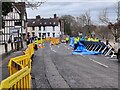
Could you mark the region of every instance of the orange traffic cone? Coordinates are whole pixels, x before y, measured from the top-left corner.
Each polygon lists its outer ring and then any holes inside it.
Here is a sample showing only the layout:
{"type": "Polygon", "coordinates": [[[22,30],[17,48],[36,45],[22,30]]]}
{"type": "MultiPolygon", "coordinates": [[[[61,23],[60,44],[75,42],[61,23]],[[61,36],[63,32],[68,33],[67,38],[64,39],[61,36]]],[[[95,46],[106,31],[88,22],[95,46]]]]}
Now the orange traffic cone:
{"type": "Polygon", "coordinates": [[[44,48],[43,44],[39,44],[38,48],[44,48]]]}

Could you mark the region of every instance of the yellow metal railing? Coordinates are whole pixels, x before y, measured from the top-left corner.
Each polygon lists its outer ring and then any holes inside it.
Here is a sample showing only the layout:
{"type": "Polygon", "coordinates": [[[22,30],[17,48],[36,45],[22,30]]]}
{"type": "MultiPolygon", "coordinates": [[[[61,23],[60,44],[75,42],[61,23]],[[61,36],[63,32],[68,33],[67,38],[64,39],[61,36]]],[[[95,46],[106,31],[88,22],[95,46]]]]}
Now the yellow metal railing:
{"type": "Polygon", "coordinates": [[[32,44],[29,44],[27,49],[25,50],[25,54],[28,54],[30,57],[31,58],[34,53],[34,43],[30,43],[32,44]]]}
{"type": "Polygon", "coordinates": [[[10,74],[11,75],[15,73],[16,71],[17,73],[17,69],[19,71],[21,69],[18,69],[20,64],[22,67],[23,68],[27,66],[30,68],[31,71],[31,60],[29,55],[21,55],[23,56],[14,57],[16,58],[11,58],[9,62],[8,67],[10,74]]]}
{"type": "Polygon", "coordinates": [[[26,67],[22,69],[17,72],[6,79],[1,82],[1,84],[0,89],[3,90],[12,90],[21,89],[19,90],[24,89],[25,89],[29,90],[31,86],[30,83],[31,78],[30,73],[30,69],[27,67],[26,67]]]}
{"type": "Polygon", "coordinates": [[[54,45],[60,44],[59,43],[59,38],[52,38],[51,40],[51,44],[54,45]]]}
{"type": "Polygon", "coordinates": [[[46,42],[50,42],[51,40],[50,36],[49,38],[48,36],[45,40],[46,42]]]}
{"type": "Polygon", "coordinates": [[[30,43],[25,51],[25,55],[23,55],[13,58],[11,58],[8,64],[8,68],[9,70],[10,76],[1,82],[0,86],[0,90],[6,89],[11,90],[21,89],[23,88],[27,89],[27,90],[31,88],[30,84],[31,82],[31,78],[30,74],[31,68],[31,57],[33,56],[34,52],[34,44],[32,43],[31,45],[30,43]]]}

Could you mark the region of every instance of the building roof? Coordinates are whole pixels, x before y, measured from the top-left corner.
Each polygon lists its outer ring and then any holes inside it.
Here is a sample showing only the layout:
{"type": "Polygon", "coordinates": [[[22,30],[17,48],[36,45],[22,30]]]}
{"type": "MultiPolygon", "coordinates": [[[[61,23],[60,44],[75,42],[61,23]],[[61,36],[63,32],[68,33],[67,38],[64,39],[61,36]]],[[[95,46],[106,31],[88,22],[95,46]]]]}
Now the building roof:
{"type": "Polygon", "coordinates": [[[55,18],[44,18],[40,19],[42,18],[36,19],[28,19],[28,27],[37,26],[58,26],[59,20],[57,17],[55,18]]]}

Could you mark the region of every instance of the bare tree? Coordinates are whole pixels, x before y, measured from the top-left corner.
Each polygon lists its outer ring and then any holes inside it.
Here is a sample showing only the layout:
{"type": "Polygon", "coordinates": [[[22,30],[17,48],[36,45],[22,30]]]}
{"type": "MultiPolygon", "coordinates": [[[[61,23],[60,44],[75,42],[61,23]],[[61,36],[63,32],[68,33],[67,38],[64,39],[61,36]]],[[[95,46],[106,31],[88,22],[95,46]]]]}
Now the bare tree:
{"type": "Polygon", "coordinates": [[[46,2],[46,0],[45,0],[41,2],[26,2],[26,6],[27,8],[38,9],[36,8],[42,5],[42,4],[46,2]]]}
{"type": "Polygon", "coordinates": [[[60,19],[63,19],[64,21],[65,34],[71,35],[73,30],[71,27],[74,25],[75,18],[73,16],[69,15],[63,15],[63,17],[62,15],[60,19]]]}
{"type": "Polygon", "coordinates": [[[37,1],[33,0],[35,1],[29,0],[17,0],[17,2],[25,2],[26,6],[26,8],[36,9],[41,6],[41,5],[47,1],[48,0],[41,0],[37,1]]]}
{"type": "Polygon", "coordinates": [[[107,8],[105,9],[101,12],[99,14],[99,20],[103,23],[107,25],[108,25],[108,24],[110,21],[108,17],[107,8]]]}
{"type": "MultiPolygon", "coordinates": [[[[116,42],[118,41],[118,39],[120,37],[120,35],[119,35],[119,29],[120,29],[120,27],[119,26],[120,24],[119,24],[119,21],[117,23],[112,23],[109,18],[109,16],[108,16],[108,12],[107,12],[108,11],[107,8],[105,9],[102,12],[100,12],[100,14],[99,14],[99,19],[101,22],[104,23],[105,25],[107,25],[111,33],[114,36],[116,42]]],[[[117,11],[116,16],[118,12],[118,8],[116,10],[117,11]]],[[[118,6],[117,6],[118,7],[118,6]]],[[[116,20],[117,20],[117,19],[116,20]]]]}
{"type": "Polygon", "coordinates": [[[120,37],[120,21],[118,21],[118,22],[113,24],[111,23],[110,22],[108,26],[111,31],[111,32],[114,37],[116,42],[120,41],[118,40],[120,37]]]}
{"type": "Polygon", "coordinates": [[[80,25],[82,28],[82,32],[86,34],[91,34],[92,30],[91,26],[92,26],[91,16],[90,15],[90,11],[88,11],[86,12],[78,17],[77,16],[77,21],[80,25]]]}

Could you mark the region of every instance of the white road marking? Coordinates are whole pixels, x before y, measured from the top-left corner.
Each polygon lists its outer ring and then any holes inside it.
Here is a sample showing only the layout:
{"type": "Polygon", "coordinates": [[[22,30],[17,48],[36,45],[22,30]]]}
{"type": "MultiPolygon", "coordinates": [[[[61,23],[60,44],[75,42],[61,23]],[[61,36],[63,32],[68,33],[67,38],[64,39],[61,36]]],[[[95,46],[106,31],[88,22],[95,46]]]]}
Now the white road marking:
{"type": "Polygon", "coordinates": [[[52,47],[51,50],[53,50],[52,47]]]}
{"type": "Polygon", "coordinates": [[[57,52],[51,48],[50,48],[53,52],[57,52]]]}
{"type": "Polygon", "coordinates": [[[89,57],[90,60],[98,64],[107,68],[108,68],[108,66],[97,61],[90,58],[89,57]]]}
{"type": "Polygon", "coordinates": [[[53,50],[51,51],[55,52],[57,51],[53,50]]]}
{"type": "Polygon", "coordinates": [[[50,49],[54,52],[57,52],[54,50],[53,49],[50,45],[50,49]]]}
{"type": "Polygon", "coordinates": [[[82,54],[79,54],[84,57],[86,57],[82,54]]]}
{"type": "Polygon", "coordinates": [[[58,46],[57,46],[58,48],[60,47],[58,46]]]}
{"type": "Polygon", "coordinates": [[[66,47],[64,48],[70,49],[70,48],[64,45],[66,47]]]}

